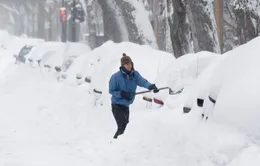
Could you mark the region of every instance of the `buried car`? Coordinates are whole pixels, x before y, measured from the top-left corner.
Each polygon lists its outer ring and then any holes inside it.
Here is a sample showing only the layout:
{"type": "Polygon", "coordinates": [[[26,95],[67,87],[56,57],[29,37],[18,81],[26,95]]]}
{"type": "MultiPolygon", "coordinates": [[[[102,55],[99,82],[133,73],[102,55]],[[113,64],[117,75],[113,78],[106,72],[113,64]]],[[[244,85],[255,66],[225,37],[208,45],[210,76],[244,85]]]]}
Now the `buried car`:
{"type": "Polygon", "coordinates": [[[36,46],[35,49],[34,48],[30,54],[30,57],[28,57],[28,61],[30,62],[32,67],[35,67],[36,61],[38,65],[38,63],[42,60],[44,54],[50,51],[55,51],[61,48],[64,44],[65,43],[57,42],[46,42],[42,43],[36,46]]]}
{"type": "Polygon", "coordinates": [[[57,76],[57,80],[59,80],[59,81],[63,79],[66,79],[67,77],[67,71],[70,67],[74,61],[78,56],[71,56],[68,58],[63,62],[61,66],[56,66],[54,67],[55,71],[59,73],[58,78],[57,76]]]}
{"type": "Polygon", "coordinates": [[[258,37],[245,44],[238,47],[226,53],[221,56],[205,70],[197,82],[192,88],[194,92],[190,94],[188,100],[184,103],[183,112],[186,113],[198,115],[197,117],[205,120],[210,119],[216,122],[232,124],[241,129],[245,132],[251,134],[256,134],[255,131],[259,130],[260,123],[259,122],[259,107],[258,97],[260,93],[259,84],[259,51],[260,53],[259,44],[260,38],[258,37]]]}
{"type": "Polygon", "coordinates": [[[21,50],[17,56],[15,53],[14,57],[16,58],[15,63],[15,64],[24,63],[26,62],[26,55],[28,55],[32,50],[34,46],[31,46],[25,45],[21,50]]]}

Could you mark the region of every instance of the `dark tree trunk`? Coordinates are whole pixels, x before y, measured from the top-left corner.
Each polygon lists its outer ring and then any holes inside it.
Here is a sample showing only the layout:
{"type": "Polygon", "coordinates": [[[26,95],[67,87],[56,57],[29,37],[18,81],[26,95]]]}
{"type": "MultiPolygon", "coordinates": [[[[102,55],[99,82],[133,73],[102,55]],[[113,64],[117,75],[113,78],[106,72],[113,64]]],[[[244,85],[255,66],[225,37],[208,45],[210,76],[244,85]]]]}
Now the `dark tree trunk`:
{"type": "Polygon", "coordinates": [[[173,50],[174,52],[174,56],[177,58],[192,51],[191,48],[191,38],[190,27],[187,21],[187,8],[186,4],[184,4],[182,0],[168,0],[168,4],[171,4],[173,7],[173,11],[174,9],[172,16],[168,18],[169,23],[170,27],[171,37],[173,50]]]}
{"type": "Polygon", "coordinates": [[[118,9],[116,3],[112,0],[105,0],[107,1],[102,0],[98,0],[98,4],[99,3],[101,7],[103,12],[104,30],[104,40],[106,41],[111,40],[115,42],[120,42],[124,41],[124,37],[122,36],[126,35],[122,29],[119,27],[121,26],[119,21],[118,20],[123,16],[117,15],[117,13],[118,9]]]}
{"type": "Polygon", "coordinates": [[[135,19],[133,15],[133,11],[137,10],[128,2],[123,1],[125,0],[115,0],[117,5],[120,9],[120,11],[122,14],[124,18],[124,21],[126,25],[129,34],[128,37],[130,42],[141,44],[145,44],[144,40],[144,36],[143,38],[142,34],[139,34],[137,26],[135,22],[135,19]]]}
{"type": "Polygon", "coordinates": [[[214,19],[210,17],[210,12],[214,12],[213,11],[209,11],[207,7],[210,5],[214,5],[212,4],[208,4],[208,2],[203,0],[187,0],[188,4],[188,11],[189,19],[191,26],[192,38],[193,36],[194,50],[195,52],[204,51],[219,52],[219,46],[217,36],[217,31],[215,28],[217,28],[213,25],[216,21],[211,19],[214,19]]]}

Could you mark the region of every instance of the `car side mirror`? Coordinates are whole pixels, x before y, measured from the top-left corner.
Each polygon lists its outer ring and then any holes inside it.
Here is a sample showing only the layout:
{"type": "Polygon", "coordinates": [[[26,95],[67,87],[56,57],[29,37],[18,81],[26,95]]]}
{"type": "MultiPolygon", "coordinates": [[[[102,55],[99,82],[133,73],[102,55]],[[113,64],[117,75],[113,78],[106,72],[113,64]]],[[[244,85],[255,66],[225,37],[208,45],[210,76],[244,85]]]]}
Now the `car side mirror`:
{"type": "Polygon", "coordinates": [[[82,79],[82,75],[80,74],[76,74],[76,79],[78,80],[82,79]]]}
{"type": "Polygon", "coordinates": [[[91,79],[87,77],[85,77],[85,82],[90,83],[91,83],[91,79]]]}
{"type": "Polygon", "coordinates": [[[61,67],[55,66],[56,73],[57,72],[61,72],[61,67]]]}
{"type": "Polygon", "coordinates": [[[18,58],[18,55],[16,54],[12,55],[16,58],[18,58]]]}

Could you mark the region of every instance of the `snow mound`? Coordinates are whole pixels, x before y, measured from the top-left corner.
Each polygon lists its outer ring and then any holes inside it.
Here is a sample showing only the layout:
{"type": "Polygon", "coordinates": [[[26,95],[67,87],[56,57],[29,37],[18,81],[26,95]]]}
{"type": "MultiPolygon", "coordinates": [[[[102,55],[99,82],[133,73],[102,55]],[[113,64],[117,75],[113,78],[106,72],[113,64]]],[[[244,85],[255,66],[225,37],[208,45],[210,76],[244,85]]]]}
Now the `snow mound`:
{"type": "Polygon", "coordinates": [[[54,52],[54,53],[49,59],[44,62],[45,64],[50,66],[52,67],[57,66],[61,67],[64,61],[68,60],[70,56],[71,57],[77,57],[85,53],[87,53],[91,51],[90,47],[86,44],[81,43],[77,43],[67,42],[68,43],[61,44],[61,46],[57,49],[53,50],[54,52]]]}
{"type": "Polygon", "coordinates": [[[139,71],[141,75],[149,81],[153,83],[158,73],[160,72],[174,60],[176,60],[172,54],[160,51],[157,50],[145,45],[140,45],[128,42],[117,43],[111,42],[113,41],[109,41],[97,48],[90,52],[88,56],[85,56],[86,58],[82,72],[85,77],[91,78],[90,91],[93,91],[93,89],[104,92],[103,98],[110,98],[107,96],[108,90],[108,85],[109,79],[113,73],[119,71],[120,63],[121,58],[123,53],[125,53],[131,57],[134,64],[134,68],[139,71]]]}
{"type": "Polygon", "coordinates": [[[259,46],[260,38],[260,37],[254,39],[246,44],[239,47],[227,53],[225,60],[221,63],[213,74],[210,81],[211,87],[209,94],[217,100],[216,106],[214,112],[214,119],[223,122],[231,123],[236,125],[250,132],[257,131],[259,135],[260,124],[259,120],[260,114],[259,107],[260,109],[260,103],[258,100],[260,93],[259,82],[260,84],[260,78],[258,77],[260,69],[259,63],[260,57],[259,58],[260,50],[259,46]]]}
{"type": "Polygon", "coordinates": [[[204,98],[208,97],[210,88],[211,88],[211,84],[210,80],[212,76],[212,75],[220,63],[224,60],[226,56],[224,55],[219,55],[210,63],[208,65],[201,73],[198,77],[197,80],[194,81],[194,83],[187,87],[185,87],[184,95],[185,101],[183,104],[183,106],[190,108],[196,108],[197,104],[196,100],[199,98],[206,99],[204,98]]]}
{"type": "Polygon", "coordinates": [[[62,47],[63,44],[64,46],[64,43],[60,42],[45,42],[43,43],[42,43],[38,45],[34,48],[33,49],[28,57],[29,58],[33,61],[37,61],[41,59],[44,53],[51,51],[53,51],[57,50],[62,47]]]}
{"type": "MultiPolygon", "coordinates": [[[[258,166],[260,161],[260,138],[255,135],[247,135],[242,131],[227,123],[239,124],[249,130],[254,129],[257,133],[259,129],[254,127],[259,124],[257,106],[259,78],[258,55],[258,39],[240,49],[222,57],[213,55],[209,53],[199,53],[199,62],[194,54],[175,60],[171,54],[166,53],[130,43],[123,43],[117,44],[110,42],[88,53],[81,55],[73,65],[82,67],[81,61],[91,62],[90,68],[93,69],[91,87],[103,89],[105,94],[100,99],[104,101],[109,100],[107,93],[108,80],[111,74],[118,71],[119,61],[123,52],[131,56],[136,64],[136,68],[144,76],[154,81],[157,74],[159,78],[164,71],[173,70],[186,69],[183,75],[186,92],[192,92],[198,86],[199,92],[204,91],[203,86],[210,92],[215,90],[212,85],[217,84],[221,87],[218,96],[214,119],[222,124],[210,120],[206,123],[191,116],[185,116],[176,109],[172,110],[166,107],[159,109],[146,109],[137,101],[130,108],[130,122],[124,134],[117,139],[110,142],[117,128],[110,106],[106,105],[102,107],[91,107],[91,95],[87,94],[88,86],[69,86],[57,82],[53,77],[53,73],[46,72],[43,76],[39,70],[34,70],[26,65],[9,65],[0,75],[0,138],[1,156],[0,165],[24,165],[28,166],[55,165],[69,166],[73,165],[82,166],[90,165],[101,166],[113,166],[132,165],[137,166],[152,165],[201,166],[258,166]],[[198,81],[194,81],[198,75],[198,81]],[[219,81],[215,83],[210,80],[219,81]],[[235,66],[234,62],[240,66],[235,66]]],[[[9,49],[0,50],[0,60],[4,58],[4,64],[9,64],[8,59],[13,56],[5,56],[9,49]]],[[[167,73],[163,78],[158,80],[158,84],[167,84],[167,73]]]]}
{"type": "Polygon", "coordinates": [[[13,54],[18,54],[22,48],[23,47],[26,45],[30,45],[34,46],[39,44],[45,41],[42,39],[24,38],[22,38],[10,35],[8,32],[4,31],[0,31],[0,47],[3,49],[9,49],[7,50],[13,54]]]}
{"type": "MultiPolygon", "coordinates": [[[[259,86],[260,80],[258,73],[260,69],[259,63],[260,57],[259,58],[260,50],[259,45],[260,39],[259,37],[239,47],[220,56],[211,63],[201,74],[188,91],[185,104],[183,105],[193,109],[192,112],[199,113],[197,107],[196,99],[201,98],[205,100],[209,97],[213,98],[216,102],[213,112],[213,118],[216,122],[232,124],[250,135],[260,135],[259,128],[260,130],[260,124],[259,119],[260,115],[258,97],[260,94],[260,90],[259,86]]],[[[205,111],[211,111],[210,109],[205,111]]]]}
{"type": "MultiPolygon", "coordinates": [[[[199,77],[206,67],[210,65],[219,55],[217,54],[205,51],[204,51],[193,54],[188,54],[181,57],[177,59],[168,65],[163,71],[159,73],[156,79],[156,84],[160,87],[170,87],[172,91],[176,92],[184,88],[184,92],[190,92],[189,87],[195,83],[198,77],[199,77]]],[[[169,98],[169,91],[165,90],[157,94],[151,95],[147,97],[152,97],[152,96],[163,101],[169,98]]],[[[168,105],[173,105],[169,103],[174,103],[175,106],[177,102],[172,102],[173,98],[168,100],[168,105]]],[[[174,95],[174,99],[175,101],[175,97],[174,95]]]]}

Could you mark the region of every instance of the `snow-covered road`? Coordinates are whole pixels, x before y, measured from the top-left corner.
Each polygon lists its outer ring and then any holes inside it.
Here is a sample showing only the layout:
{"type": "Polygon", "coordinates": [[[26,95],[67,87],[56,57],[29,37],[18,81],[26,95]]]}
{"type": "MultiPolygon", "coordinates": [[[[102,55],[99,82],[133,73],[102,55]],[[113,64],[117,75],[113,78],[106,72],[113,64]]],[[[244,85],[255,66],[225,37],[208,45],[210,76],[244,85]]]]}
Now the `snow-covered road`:
{"type": "Polygon", "coordinates": [[[199,121],[197,114],[182,115],[180,109],[172,110],[167,108],[155,109],[146,109],[142,101],[137,101],[135,105],[131,108],[130,122],[125,134],[118,141],[114,141],[110,144],[111,139],[116,129],[116,126],[109,105],[96,108],[91,107],[91,98],[88,93],[86,85],[75,87],[57,82],[53,73],[46,73],[42,74],[39,68],[31,68],[26,65],[15,66],[9,64],[9,68],[14,70],[0,80],[0,166],[55,166],[59,165],[68,166],[84,166],[88,165],[93,166],[121,166],[125,165],[134,166],[168,166],[172,165],[179,166],[216,166],[225,165],[232,166],[259,165],[260,161],[260,149],[259,144],[255,143],[247,136],[231,126],[215,123],[210,121],[206,122],[199,121]]]}

